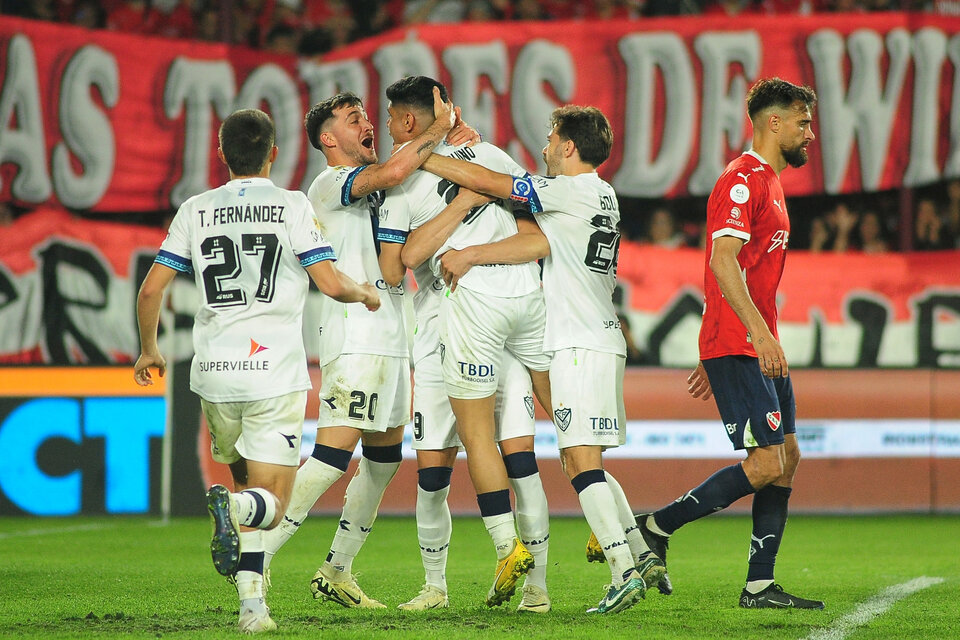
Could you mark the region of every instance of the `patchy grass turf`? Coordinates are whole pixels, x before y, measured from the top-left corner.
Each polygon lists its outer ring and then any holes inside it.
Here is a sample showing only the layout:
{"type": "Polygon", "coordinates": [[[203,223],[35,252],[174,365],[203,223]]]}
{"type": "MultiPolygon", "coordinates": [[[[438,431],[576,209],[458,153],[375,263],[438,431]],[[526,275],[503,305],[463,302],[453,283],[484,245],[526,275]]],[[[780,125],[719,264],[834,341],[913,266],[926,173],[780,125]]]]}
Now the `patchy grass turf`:
{"type": "MultiPolygon", "coordinates": [[[[583,612],[599,600],[610,575],[606,565],[586,564],[583,551],[589,528],[582,519],[555,518],[552,522],[548,583],[555,610],[548,615],[516,614],[519,592],[509,605],[491,610],[482,603],[493,576],[495,556],[479,518],[456,518],[448,568],[451,609],[417,614],[400,612],[394,607],[417,593],[423,580],[413,518],[381,518],[353,567],[367,593],[389,605],[387,610],[359,611],[313,601],[308,582],[327,552],[337,520],[312,517],[275,559],[269,601],[282,638],[489,638],[641,638],[727,638],[800,639],[827,627],[885,588],[921,576],[943,577],[946,581],[909,596],[846,637],[855,640],[898,638],[956,638],[960,632],[960,516],[790,517],[777,568],[777,579],[789,591],[827,601],[826,611],[743,611],[736,606],[745,573],[750,527],[748,518],[715,516],[685,527],[673,537],[668,560],[676,591],[668,598],[654,591],[633,609],[613,616],[588,616],[583,612]]],[[[0,637],[35,638],[234,638],[238,607],[235,592],[212,568],[208,550],[209,523],[203,519],[177,519],[165,524],[150,518],[0,519],[0,637]]]]}

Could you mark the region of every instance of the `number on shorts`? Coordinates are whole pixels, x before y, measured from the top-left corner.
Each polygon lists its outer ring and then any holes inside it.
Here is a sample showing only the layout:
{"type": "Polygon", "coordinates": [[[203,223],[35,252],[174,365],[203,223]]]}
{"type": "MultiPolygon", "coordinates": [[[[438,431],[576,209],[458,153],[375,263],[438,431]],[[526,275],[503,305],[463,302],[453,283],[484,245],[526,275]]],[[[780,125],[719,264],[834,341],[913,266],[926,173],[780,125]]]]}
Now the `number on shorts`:
{"type": "Polygon", "coordinates": [[[604,215],[595,215],[590,224],[597,230],[591,234],[584,262],[591,271],[606,274],[611,272],[616,273],[620,239],[620,235],[613,227],[610,218],[604,215]]]}
{"type": "Polygon", "coordinates": [[[369,396],[369,402],[367,396],[363,391],[355,390],[350,393],[353,400],[349,405],[348,412],[348,416],[353,419],[374,421],[378,399],[378,393],[371,393],[369,396]],[[363,414],[366,408],[366,416],[363,414]]]}
{"type": "MultiPolygon", "coordinates": [[[[235,242],[228,236],[220,235],[206,238],[201,244],[201,252],[204,258],[217,261],[204,268],[202,275],[207,303],[214,307],[226,307],[247,304],[246,292],[239,288],[227,288],[226,284],[240,276],[242,269],[240,261],[240,252],[235,242]]],[[[272,301],[275,291],[276,278],[280,262],[280,244],[275,234],[242,234],[241,239],[242,252],[248,255],[262,254],[259,277],[255,295],[256,300],[268,303],[272,301]]]]}

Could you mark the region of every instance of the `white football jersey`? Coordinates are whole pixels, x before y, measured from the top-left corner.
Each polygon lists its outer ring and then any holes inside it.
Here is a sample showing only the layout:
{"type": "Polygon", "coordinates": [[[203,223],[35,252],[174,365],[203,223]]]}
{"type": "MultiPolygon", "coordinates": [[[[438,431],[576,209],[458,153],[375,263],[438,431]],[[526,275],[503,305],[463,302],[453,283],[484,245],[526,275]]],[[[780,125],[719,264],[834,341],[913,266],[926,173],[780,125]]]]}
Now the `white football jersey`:
{"type": "MultiPolygon", "coordinates": [[[[435,256],[412,271],[418,288],[413,300],[418,327],[414,339],[414,362],[432,352],[440,341],[436,320],[445,285],[440,275],[438,256],[448,249],[495,241],[516,233],[517,229],[514,216],[499,203],[491,203],[468,216],[435,256]]],[[[441,213],[457,194],[460,187],[427,171],[416,171],[400,185],[389,190],[382,206],[378,239],[382,242],[404,243],[409,232],[425,224],[441,213]]],[[[506,297],[521,296],[539,287],[539,271],[535,262],[523,265],[474,266],[460,281],[459,285],[480,292],[506,297]]],[[[483,143],[470,147],[456,147],[442,142],[435,148],[435,153],[475,162],[492,170],[522,177],[528,174],[504,152],[491,144],[483,143]]]]}
{"type": "Polygon", "coordinates": [[[613,188],[592,172],[571,176],[544,177],[536,176],[514,181],[514,198],[526,201],[550,244],[550,255],[544,260],[543,285],[546,307],[546,327],[544,337],[544,350],[550,352],[568,348],[582,348],[625,355],[625,342],[612,300],[616,279],[616,270],[620,236],[617,229],[620,218],[617,198],[613,188]]]}
{"type": "Polygon", "coordinates": [[[386,287],[378,261],[378,244],[375,240],[384,192],[378,191],[358,200],[350,195],[354,178],[367,167],[336,166],[326,168],[309,186],[308,197],[313,206],[323,234],[333,247],[338,259],[337,268],[359,283],[370,283],[375,285],[380,295],[381,307],[375,312],[368,311],[362,303],[342,303],[329,298],[324,299],[321,306],[320,351],[320,364],[325,365],[342,354],[353,353],[402,357],[409,356],[402,311],[403,287],[386,287]]]}
{"type": "Polygon", "coordinates": [[[155,262],[185,273],[193,273],[203,299],[193,327],[194,354],[190,381],[192,390],[210,403],[260,400],[311,388],[302,336],[302,316],[308,289],[308,277],[303,268],[323,260],[335,260],[334,251],[321,234],[310,203],[303,193],[281,189],[264,177],[229,181],[226,185],[192,197],[180,206],[155,262]]]}

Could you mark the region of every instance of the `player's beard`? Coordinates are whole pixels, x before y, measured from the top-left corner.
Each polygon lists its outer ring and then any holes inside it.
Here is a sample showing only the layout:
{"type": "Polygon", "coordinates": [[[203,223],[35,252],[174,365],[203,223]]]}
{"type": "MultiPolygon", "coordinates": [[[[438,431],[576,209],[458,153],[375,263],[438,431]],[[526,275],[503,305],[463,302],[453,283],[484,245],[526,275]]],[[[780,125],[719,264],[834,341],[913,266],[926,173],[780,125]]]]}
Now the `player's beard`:
{"type": "Polygon", "coordinates": [[[803,166],[808,160],[808,155],[805,145],[801,143],[799,146],[789,149],[781,148],[781,152],[785,160],[791,167],[798,168],[803,166]]]}

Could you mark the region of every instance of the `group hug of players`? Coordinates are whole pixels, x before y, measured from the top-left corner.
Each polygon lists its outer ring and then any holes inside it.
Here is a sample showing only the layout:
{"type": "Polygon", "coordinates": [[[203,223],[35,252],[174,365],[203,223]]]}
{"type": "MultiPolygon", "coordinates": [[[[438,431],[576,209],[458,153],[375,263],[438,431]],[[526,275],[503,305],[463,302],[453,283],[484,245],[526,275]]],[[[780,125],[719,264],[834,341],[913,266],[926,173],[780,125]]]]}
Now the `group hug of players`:
{"type": "Polygon", "coordinates": [[[602,451],[626,442],[622,390],[626,346],[612,300],[619,242],[617,195],[596,173],[614,145],[609,121],[597,108],[569,105],[553,110],[543,154],[547,175],[532,175],[462,122],[440,82],[421,76],[400,79],[386,89],[393,154],[378,163],[373,128],[357,95],[343,92],[313,106],[304,119],[308,138],[328,164],[305,194],[281,189],[268,179],[277,151],[272,120],[256,108],[236,111],[221,123],[218,154],[229,170],[230,182],[187,200],[179,209],[138,296],[141,350],[134,374],[138,384],[152,384],[151,368],[166,369],[156,341],[163,293],[177,273],[193,274],[202,298],[195,324],[191,387],[200,397],[215,460],[230,465],[236,492],[215,484],[206,494],[214,526],[211,548],[215,568],[235,583],[240,600],[240,631],[256,632],[276,629],[265,601],[271,559],[298,529],[317,500],[346,471],[358,441],[363,449],[329,553],[310,583],[315,596],[349,607],[383,608],[357,585],[351,565],[373,526],[384,491],[399,468],[404,427],[412,420],[418,467],[416,518],[425,578],[422,590],[398,608],[413,612],[449,606],[445,570],[452,527],[447,498],[455,457],[464,449],[482,519],[498,553],[494,581],[485,598],[489,607],[507,602],[524,576],[518,611],[544,613],[552,609],[546,579],[549,532],[547,504],[534,453],[534,395],[554,422],[562,464],[592,530],[587,558],[608,562],[612,579],[592,613],[616,613],[635,605],[650,588],[673,592],[665,565],[668,536],[682,525],[755,492],[750,567],[740,606],[823,608],[823,603],[786,594],[772,578],[797,461],[792,386],[776,333],[775,296],[790,230],[778,172],[807,153],[814,94],[777,78],[757,82],[746,101],[754,129],[754,148],[729,164],[710,198],[701,363],[689,378],[694,397],[715,397],[732,443],[748,455],[656,513],[635,516],[622,488],[602,466],[602,451]],[[316,446],[300,465],[300,440],[309,389],[302,324],[309,277],[323,294],[319,332],[321,377],[316,446]],[[402,282],[409,267],[417,284],[412,359],[404,316],[402,282]],[[231,206],[234,216],[212,215],[231,206]],[[781,239],[769,251],[767,236],[781,239]]]}

